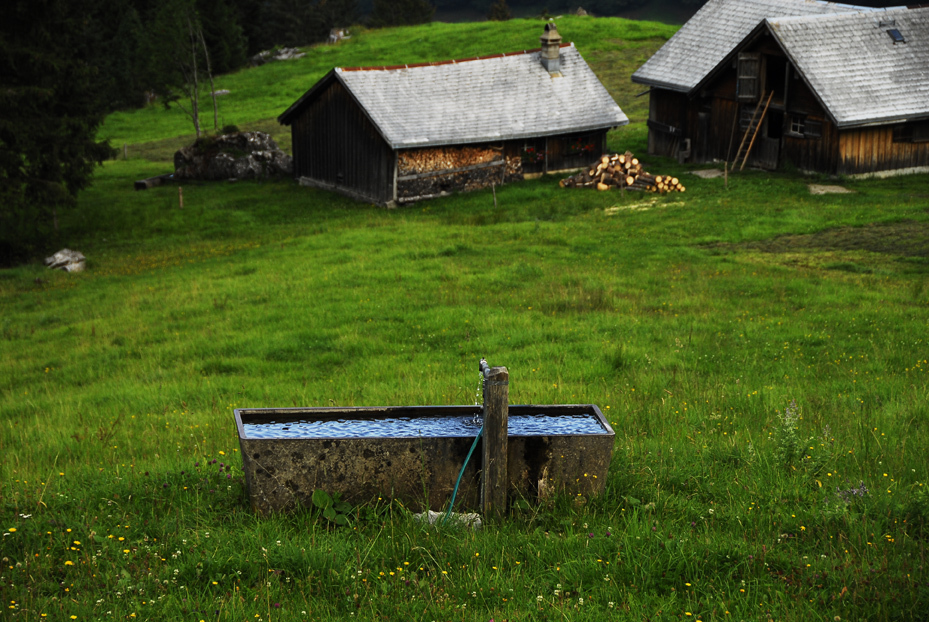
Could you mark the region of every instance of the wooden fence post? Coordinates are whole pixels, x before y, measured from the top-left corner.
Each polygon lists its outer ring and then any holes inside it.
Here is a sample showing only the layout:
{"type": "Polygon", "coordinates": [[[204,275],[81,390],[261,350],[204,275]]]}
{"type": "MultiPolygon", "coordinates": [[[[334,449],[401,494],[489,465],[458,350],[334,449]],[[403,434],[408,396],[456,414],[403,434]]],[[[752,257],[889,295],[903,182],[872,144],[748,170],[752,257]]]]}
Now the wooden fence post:
{"type": "Polygon", "coordinates": [[[482,501],[482,509],[485,520],[504,516],[507,509],[508,474],[507,469],[508,445],[508,372],[506,367],[487,368],[485,363],[483,368],[484,376],[483,395],[484,399],[483,436],[482,501]]]}

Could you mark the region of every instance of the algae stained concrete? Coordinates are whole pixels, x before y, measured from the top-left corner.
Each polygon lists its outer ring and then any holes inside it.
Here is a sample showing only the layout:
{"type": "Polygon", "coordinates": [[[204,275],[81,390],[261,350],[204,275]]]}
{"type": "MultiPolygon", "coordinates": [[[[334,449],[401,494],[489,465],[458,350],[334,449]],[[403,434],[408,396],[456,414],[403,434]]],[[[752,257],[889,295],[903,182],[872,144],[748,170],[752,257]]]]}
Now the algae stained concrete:
{"type": "MultiPolygon", "coordinates": [[[[446,508],[474,437],[358,438],[248,438],[242,424],[290,418],[371,418],[425,415],[472,416],[479,413],[479,406],[441,406],[430,407],[318,409],[242,409],[236,411],[245,476],[253,509],[260,513],[291,511],[303,506],[312,507],[312,493],[317,489],[339,494],[343,500],[356,504],[397,498],[413,512],[446,508]]],[[[585,497],[602,493],[611,457],[614,434],[597,407],[592,405],[548,406],[510,406],[510,413],[576,414],[582,411],[598,418],[604,432],[597,434],[510,436],[507,454],[509,500],[534,500],[561,493],[585,497]]],[[[456,511],[479,510],[482,448],[479,442],[464,472],[455,502],[456,511]]]]}

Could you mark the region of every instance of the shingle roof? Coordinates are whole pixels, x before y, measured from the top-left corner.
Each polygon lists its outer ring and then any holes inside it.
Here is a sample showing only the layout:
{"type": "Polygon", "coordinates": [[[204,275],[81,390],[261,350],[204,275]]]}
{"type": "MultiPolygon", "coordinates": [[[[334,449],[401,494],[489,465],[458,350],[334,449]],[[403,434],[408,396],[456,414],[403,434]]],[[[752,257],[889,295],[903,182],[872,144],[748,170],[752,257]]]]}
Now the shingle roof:
{"type": "Polygon", "coordinates": [[[769,28],[795,66],[840,128],[929,117],[929,7],[908,9],[904,8],[883,11],[878,14],[844,14],[813,17],[793,17],[766,20],[769,28]],[[898,29],[906,43],[895,43],[888,33],[888,29],[898,29]]]}
{"type": "Polygon", "coordinates": [[[764,19],[785,16],[798,16],[875,10],[870,8],[813,0],[709,0],[687,23],[644,64],[632,76],[633,82],[688,93],[747,35],[764,19]]]}
{"type": "Polygon", "coordinates": [[[561,48],[561,76],[554,77],[541,65],[539,50],[456,61],[394,67],[336,68],[279,117],[280,122],[289,124],[327,79],[337,79],[347,88],[392,148],[475,143],[596,130],[628,124],[628,119],[572,44],[563,44],[561,48]]]}

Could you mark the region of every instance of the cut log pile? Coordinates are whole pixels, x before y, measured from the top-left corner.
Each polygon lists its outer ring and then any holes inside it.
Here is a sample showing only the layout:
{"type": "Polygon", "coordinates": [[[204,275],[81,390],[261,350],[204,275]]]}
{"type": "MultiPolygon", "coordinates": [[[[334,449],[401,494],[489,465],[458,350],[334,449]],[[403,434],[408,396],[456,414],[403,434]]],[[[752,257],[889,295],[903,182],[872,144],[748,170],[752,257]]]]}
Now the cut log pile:
{"type": "Polygon", "coordinates": [[[502,158],[502,153],[500,149],[481,147],[459,147],[455,148],[427,148],[402,151],[398,153],[398,172],[400,176],[450,170],[490,162],[502,158]]]}
{"type": "Polygon", "coordinates": [[[685,192],[685,188],[676,177],[657,175],[653,175],[645,171],[639,161],[630,151],[623,154],[604,155],[596,162],[589,167],[574,175],[560,181],[559,186],[567,188],[596,188],[604,192],[614,187],[637,191],[665,193],[670,192],[685,192]]]}

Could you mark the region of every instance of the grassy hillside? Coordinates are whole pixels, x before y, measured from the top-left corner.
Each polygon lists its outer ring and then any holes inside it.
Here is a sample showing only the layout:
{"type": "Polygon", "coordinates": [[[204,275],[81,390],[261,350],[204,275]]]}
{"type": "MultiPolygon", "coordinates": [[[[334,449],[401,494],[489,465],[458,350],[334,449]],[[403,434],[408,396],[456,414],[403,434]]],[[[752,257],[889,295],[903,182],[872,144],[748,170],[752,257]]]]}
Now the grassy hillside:
{"type": "MultiPolygon", "coordinates": [[[[174,186],[134,192],[131,181],[166,170],[172,137],[188,132],[177,112],[151,109],[108,118],[106,136],[130,144],[130,160],[107,163],[62,226],[89,261],[87,273],[68,275],[30,266],[0,272],[0,558],[0,593],[8,619],[388,620],[910,620],[929,608],[926,538],[929,533],[929,392],[926,336],[929,332],[929,224],[925,175],[885,180],[838,180],[850,194],[813,195],[798,174],[748,172],[729,179],[701,179],[673,161],[647,160],[647,168],[686,179],[687,193],[663,197],[560,189],[552,176],[387,211],[286,182],[189,184],[180,210],[174,186]],[[478,532],[422,527],[401,504],[384,501],[352,508],[349,528],[334,528],[314,512],[260,518],[249,511],[232,417],[234,407],[456,404],[473,402],[480,356],[509,369],[513,403],[597,403],[618,433],[605,494],[597,499],[547,501],[478,532]]],[[[240,72],[219,84],[233,91],[223,109],[226,123],[258,124],[278,113],[330,67],[455,57],[512,49],[507,29],[522,29],[534,47],[538,21],[364,31],[343,46],[313,49],[308,59],[240,72]]],[[[660,25],[566,18],[558,27],[595,66],[624,109],[643,104],[625,82],[637,58],[668,34],[660,25]]],[[[642,123],[611,136],[612,147],[642,152],[642,123]]]]}
{"type": "MultiPolygon", "coordinates": [[[[519,19],[506,22],[490,22],[455,24],[433,23],[409,28],[377,30],[352,29],[352,38],[334,46],[322,45],[307,48],[307,55],[302,59],[274,63],[219,77],[215,86],[231,92],[219,99],[220,125],[235,124],[243,128],[259,127],[272,133],[285,147],[289,145],[289,129],[276,124],[276,117],[332,68],[338,66],[389,65],[478,56],[528,49],[538,48],[544,22],[537,19],[519,19]]],[[[565,41],[573,41],[621,107],[633,121],[644,121],[647,115],[647,99],[634,97],[644,88],[632,84],[629,77],[677,28],[654,22],[638,22],[614,18],[599,19],[564,17],[557,23],[565,41]]],[[[112,114],[101,129],[101,136],[110,139],[114,146],[133,145],[184,136],[181,142],[171,141],[168,155],[191,139],[193,123],[178,109],[153,106],[144,110],[112,114]]],[[[151,154],[150,150],[132,151],[129,155],[151,154]]],[[[212,124],[211,109],[202,122],[212,124]]],[[[165,158],[166,152],[160,152],[152,157],[165,158]]]]}

